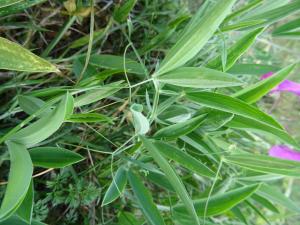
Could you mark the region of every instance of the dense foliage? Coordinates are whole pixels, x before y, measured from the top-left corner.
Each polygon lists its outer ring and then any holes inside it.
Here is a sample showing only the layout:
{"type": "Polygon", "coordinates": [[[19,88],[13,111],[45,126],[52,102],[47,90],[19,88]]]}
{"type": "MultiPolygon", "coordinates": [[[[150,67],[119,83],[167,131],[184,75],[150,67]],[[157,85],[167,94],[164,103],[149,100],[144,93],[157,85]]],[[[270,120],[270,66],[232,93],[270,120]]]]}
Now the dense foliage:
{"type": "Polygon", "coordinates": [[[291,54],[284,60],[276,60],[269,47],[255,44],[257,40],[272,47],[273,38],[288,40],[295,43],[299,37],[300,0],[209,0],[203,1],[157,0],[91,1],[77,0],[58,1],[32,0],[0,0],[0,91],[1,97],[0,114],[1,192],[0,225],[83,224],[155,225],[170,224],[295,224],[300,213],[299,205],[289,197],[294,179],[300,176],[300,159],[295,151],[300,150],[299,139],[286,130],[279,114],[272,109],[267,111],[269,98],[263,99],[269,92],[289,91],[300,95],[295,89],[298,84],[286,80],[297,68],[299,56],[291,54]],[[289,158],[274,151],[291,151],[289,158]],[[275,144],[270,157],[265,150],[275,144]]]}

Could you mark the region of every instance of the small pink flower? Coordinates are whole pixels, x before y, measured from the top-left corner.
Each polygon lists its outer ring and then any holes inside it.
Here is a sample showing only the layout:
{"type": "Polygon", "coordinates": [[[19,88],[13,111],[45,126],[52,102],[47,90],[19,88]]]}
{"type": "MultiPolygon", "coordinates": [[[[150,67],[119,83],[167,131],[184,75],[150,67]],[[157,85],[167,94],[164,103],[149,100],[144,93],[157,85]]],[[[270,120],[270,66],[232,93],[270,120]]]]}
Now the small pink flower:
{"type": "MultiPolygon", "coordinates": [[[[271,93],[278,92],[290,92],[295,94],[299,96],[300,96],[300,83],[294,82],[295,81],[286,80],[282,82],[277,86],[271,90],[271,93]]],[[[270,72],[263,75],[262,75],[261,79],[265,79],[273,75],[273,72],[270,72]]]]}
{"type": "Polygon", "coordinates": [[[269,151],[269,155],[273,157],[283,159],[296,161],[300,161],[300,152],[299,152],[288,147],[283,145],[274,145],[269,151]]]}

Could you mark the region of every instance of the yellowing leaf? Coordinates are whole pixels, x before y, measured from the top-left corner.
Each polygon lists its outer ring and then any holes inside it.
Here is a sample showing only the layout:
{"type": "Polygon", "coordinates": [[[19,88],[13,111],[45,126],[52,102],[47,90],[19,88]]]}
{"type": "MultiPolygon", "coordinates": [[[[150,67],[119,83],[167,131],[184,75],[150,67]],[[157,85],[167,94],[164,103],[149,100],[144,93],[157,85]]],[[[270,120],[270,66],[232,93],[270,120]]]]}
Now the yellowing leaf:
{"type": "Polygon", "coordinates": [[[59,70],[53,65],[47,61],[39,57],[32,53],[28,50],[17,44],[6,39],[0,37],[0,69],[19,71],[32,72],[59,72],[59,70]]]}

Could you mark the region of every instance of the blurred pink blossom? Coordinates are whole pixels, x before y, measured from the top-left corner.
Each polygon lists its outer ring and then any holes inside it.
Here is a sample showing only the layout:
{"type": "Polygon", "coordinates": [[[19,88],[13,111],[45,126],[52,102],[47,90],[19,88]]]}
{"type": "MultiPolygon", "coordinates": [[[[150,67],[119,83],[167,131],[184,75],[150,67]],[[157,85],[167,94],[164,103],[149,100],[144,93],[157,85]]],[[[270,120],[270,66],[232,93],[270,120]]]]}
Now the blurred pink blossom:
{"type": "MultiPolygon", "coordinates": [[[[295,94],[299,96],[300,96],[300,83],[298,83],[293,81],[287,80],[285,80],[282,82],[277,86],[271,90],[271,93],[278,92],[290,92],[295,94]]],[[[261,79],[265,79],[273,75],[273,72],[270,72],[263,75],[262,75],[261,79]]]]}
{"type": "Polygon", "coordinates": [[[300,161],[300,152],[299,152],[288,147],[283,145],[274,145],[269,151],[269,155],[276,158],[284,159],[289,160],[300,161]]]}

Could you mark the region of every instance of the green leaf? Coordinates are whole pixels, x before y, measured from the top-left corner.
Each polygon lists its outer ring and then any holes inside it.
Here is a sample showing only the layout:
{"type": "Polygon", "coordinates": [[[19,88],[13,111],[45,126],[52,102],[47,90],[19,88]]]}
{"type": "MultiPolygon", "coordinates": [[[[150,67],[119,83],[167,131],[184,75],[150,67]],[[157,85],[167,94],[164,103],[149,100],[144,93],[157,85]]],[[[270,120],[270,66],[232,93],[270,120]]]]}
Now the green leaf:
{"type": "Polygon", "coordinates": [[[62,168],[79,162],[83,160],[85,158],[80,155],[79,154],[66,149],[55,147],[37,147],[35,148],[29,150],[29,151],[32,161],[35,166],[43,167],[44,168],[62,168]]]}
{"type": "Polygon", "coordinates": [[[260,81],[257,83],[253,85],[251,85],[232,95],[232,97],[238,98],[250,104],[251,104],[257,101],[272,90],[275,87],[283,81],[284,81],[289,74],[294,70],[295,66],[294,64],[284,68],[268,78],[260,81]]]}
{"type": "Polygon", "coordinates": [[[77,123],[87,123],[91,122],[94,123],[101,122],[105,122],[112,123],[112,119],[109,117],[102,114],[96,113],[83,113],[81,114],[72,114],[67,120],[68,122],[77,123]]]}
{"type": "Polygon", "coordinates": [[[165,127],[157,131],[154,136],[155,138],[159,139],[161,138],[174,139],[187,134],[198,128],[202,124],[205,119],[205,116],[207,115],[201,115],[194,118],[188,120],[184,122],[179,123],[165,127]]]}
{"type": "Polygon", "coordinates": [[[8,6],[13,5],[22,1],[24,0],[1,0],[0,3],[0,8],[2,8],[8,6]]]}
{"type": "Polygon", "coordinates": [[[32,72],[48,72],[46,73],[55,72],[59,72],[59,71],[55,66],[43,59],[37,56],[21,46],[17,44],[6,39],[0,37],[0,49],[1,53],[0,58],[0,69],[8,70],[32,72]]]}
{"type": "MultiPolygon", "coordinates": [[[[1,8],[0,6],[0,17],[5,17],[3,16],[11,15],[15,14],[15,13],[33,6],[44,2],[47,0],[34,0],[26,1],[22,0],[18,1],[18,0],[14,0],[12,1],[17,1],[19,2],[17,4],[9,5],[5,7],[1,8]]],[[[11,0],[6,0],[9,1],[11,0]]]]}
{"type": "Polygon", "coordinates": [[[8,183],[3,201],[0,210],[0,221],[5,219],[12,215],[18,208],[21,204],[25,197],[30,186],[33,169],[32,163],[28,152],[24,145],[10,141],[7,141],[6,143],[8,147],[10,155],[10,163],[11,161],[8,183]]]}
{"type": "MultiPolygon", "coordinates": [[[[19,105],[23,111],[27,113],[28,115],[32,115],[33,114],[39,110],[44,106],[45,102],[37,97],[31,96],[20,95],[17,97],[19,105]]],[[[40,115],[38,116],[41,117],[46,116],[47,114],[51,112],[50,108],[48,109],[47,109],[40,115]]]]}
{"type": "MultiPolygon", "coordinates": [[[[156,75],[160,75],[170,71],[184,65],[196,55],[204,46],[207,42],[214,34],[217,29],[224,19],[230,12],[232,7],[236,0],[220,0],[200,19],[192,20],[192,24],[188,25],[189,29],[186,29],[186,31],[172,48],[168,52],[166,56],[162,62],[156,74],[156,75]]],[[[201,7],[198,11],[202,11],[201,7]]]]}
{"type": "Polygon", "coordinates": [[[215,177],[215,172],[214,172],[208,167],[200,161],[190,155],[182,150],[179,149],[163,142],[157,141],[153,143],[160,152],[166,157],[177,162],[178,163],[191,171],[201,176],[210,177],[212,178],[215,177]]]}
{"type": "Polygon", "coordinates": [[[296,18],[298,19],[293,20],[278,27],[274,30],[272,34],[275,35],[275,36],[281,34],[279,33],[284,33],[288,32],[293,31],[296,29],[300,28],[300,18],[296,18]]]}
{"type": "Polygon", "coordinates": [[[226,126],[231,128],[238,129],[255,132],[265,134],[270,134],[278,138],[282,141],[293,146],[297,148],[300,148],[300,147],[296,141],[284,130],[276,128],[255,120],[235,115],[232,120],[227,123],[226,122],[226,126]]]}
{"type": "Polygon", "coordinates": [[[34,201],[34,190],[33,181],[31,181],[29,188],[25,197],[22,203],[18,209],[16,213],[17,213],[17,215],[29,224],[31,224],[32,218],[33,209],[34,201]]]}
{"type": "Polygon", "coordinates": [[[234,154],[225,157],[225,162],[245,168],[251,170],[259,172],[266,173],[276,174],[288,176],[300,177],[300,162],[293,161],[289,160],[285,160],[271,157],[263,155],[253,154],[234,154]]]}
{"type": "Polygon", "coordinates": [[[118,216],[118,225],[140,225],[145,224],[137,219],[135,214],[129,212],[123,211],[121,211],[118,216]]]}
{"type": "MultiPolygon", "coordinates": [[[[258,35],[262,33],[264,29],[265,28],[260,28],[255,30],[248,33],[241,38],[227,50],[227,56],[226,71],[231,68],[240,57],[252,46],[256,39],[258,35]]],[[[216,57],[208,62],[207,66],[214,69],[221,70],[222,68],[222,62],[221,55],[217,55],[216,57]]]]}
{"type": "Polygon", "coordinates": [[[256,7],[262,3],[263,3],[264,0],[253,0],[237,10],[237,11],[232,12],[231,14],[226,17],[223,23],[224,24],[228,22],[234,18],[235,18],[246,13],[252,9],[256,7]]]}
{"type": "Polygon", "coordinates": [[[131,186],[136,197],[139,205],[144,215],[151,225],[164,225],[165,223],[154,203],[150,193],[146,188],[138,175],[131,171],[127,171],[127,175],[130,185],[131,186]]]}
{"type": "MultiPolygon", "coordinates": [[[[4,221],[2,221],[1,220],[0,225],[28,225],[28,223],[24,221],[20,218],[17,216],[11,216],[11,217],[4,221]]],[[[34,220],[33,220],[31,224],[32,225],[45,225],[47,224],[34,220]]]]}
{"type": "Polygon", "coordinates": [[[228,96],[221,94],[209,92],[199,92],[197,93],[187,93],[188,100],[189,99],[202,105],[215,109],[226,112],[231,113],[238,115],[258,121],[277,128],[282,129],[281,125],[270,116],[261,111],[253,106],[249,105],[241,100],[228,96]]]}
{"type": "Polygon", "coordinates": [[[202,88],[218,88],[223,87],[238,86],[243,85],[241,81],[235,77],[227,73],[203,67],[183,67],[171,71],[157,77],[157,80],[162,83],[165,83],[183,87],[202,88]]]}
{"type": "MultiPolygon", "coordinates": [[[[83,46],[88,45],[90,37],[90,35],[86,35],[74,41],[70,44],[69,48],[78,48],[83,46]]],[[[94,31],[93,36],[93,38],[94,40],[104,35],[104,29],[100,29],[96,31],[94,31]]]]}
{"type": "Polygon", "coordinates": [[[74,102],[75,107],[79,107],[93,103],[98,101],[102,99],[110,96],[117,92],[123,87],[121,84],[123,82],[115,82],[107,85],[101,86],[98,88],[94,90],[90,90],[83,94],[75,98],[75,104],[74,102]]]}
{"type": "Polygon", "coordinates": [[[144,68],[137,62],[131,59],[126,57],[124,61],[124,57],[120,56],[110,55],[101,54],[103,55],[98,55],[94,54],[96,55],[91,55],[89,64],[93,65],[95,65],[93,66],[107,69],[122,70],[124,71],[124,68],[126,68],[126,72],[134,74],[143,75],[145,74],[144,68]],[[125,66],[124,64],[125,61],[125,66]]]}
{"type": "MultiPolygon", "coordinates": [[[[215,195],[209,198],[207,211],[206,212],[206,216],[213,216],[218,215],[224,213],[232,208],[238,204],[242,202],[256,192],[260,185],[256,184],[252,185],[251,185],[238,188],[235,189],[224,193],[215,195]]],[[[207,201],[207,197],[203,199],[196,200],[195,199],[194,204],[197,214],[199,217],[203,217],[205,212],[205,206],[207,201]]],[[[179,213],[182,218],[187,217],[184,206],[181,204],[174,207],[174,209],[175,213],[179,213]]]]}
{"type": "Polygon", "coordinates": [[[143,106],[139,104],[133,104],[130,108],[131,114],[132,112],[133,122],[135,129],[136,134],[145,134],[149,131],[150,127],[150,124],[147,118],[142,114],[143,108],[143,106]]]}
{"type": "Polygon", "coordinates": [[[242,30],[250,27],[254,27],[253,26],[262,24],[262,23],[266,21],[262,19],[258,20],[251,20],[242,22],[235,24],[225,26],[220,29],[222,33],[223,32],[226,32],[234,30],[242,30]]]}
{"type": "Polygon", "coordinates": [[[192,217],[195,224],[200,224],[194,207],[191,199],[184,186],[184,185],[181,180],[178,176],[175,171],[168,162],[161,154],[159,150],[153,143],[153,142],[141,136],[140,137],[141,139],[145,148],[149,151],[150,154],[165,174],[170,183],[173,187],[177,194],[180,198],[188,212],[192,217]]]}
{"type": "Polygon", "coordinates": [[[133,8],[137,2],[137,0],[127,0],[122,6],[118,7],[114,10],[113,16],[114,20],[120,23],[125,22],[130,12],[133,8]]]}
{"type": "MultiPolygon", "coordinates": [[[[261,13],[257,13],[253,15],[249,16],[245,19],[240,21],[239,23],[242,23],[246,21],[257,20],[264,20],[266,21],[261,23],[261,24],[253,26],[251,28],[264,26],[267,25],[271,24],[280,20],[281,19],[286,17],[300,10],[300,3],[298,0],[288,3],[276,8],[270,10],[262,11],[261,13]]],[[[269,7],[267,6],[266,6],[267,8],[269,7]]],[[[256,9],[252,10],[255,11],[255,10],[256,9]]]]}
{"type": "Polygon", "coordinates": [[[206,119],[204,121],[201,125],[200,129],[206,132],[209,131],[214,131],[219,129],[229,122],[230,121],[231,121],[234,116],[233,114],[217,110],[210,110],[207,115],[206,119]]]}
{"type": "Polygon", "coordinates": [[[261,196],[257,194],[253,194],[251,197],[251,198],[259,203],[266,208],[275,213],[280,213],[279,211],[268,199],[261,196]]]}
{"type": "Polygon", "coordinates": [[[59,129],[66,117],[68,112],[70,112],[70,109],[68,109],[73,100],[73,97],[67,93],[59,104],[51,113],[47,115],[35,122],[22,129],[15,134],[11,136],[10,140],[12,140],[22,144],[28,147],[34,146],[36,144],[46,139],[59,129]]]}
{"type": "Polygon", "coordinates": [[[284,195],[281,191],[276,188],[276,187],[265,184],[262,184],[257,193],[258,194],[263,197],[267,199],[284,207],[293,212],[300,213],[300,210],[299,205],[294,202],[289,198],[284,195]]]}
{"type": "Polygon", "coordinates": [[[102,206],[109,204],[118,198],[124,190],[126,186],[127,182],[126,172],[124,168],[122,167],[120,167],[117,171],[112,181],[103,198],[102,206]]]}
{"type": "Polygon", "coordinates": [[[274,72],[279,70],[280,68],[273,66],[269,65],[257,64],[236,64],[230,68],[228,72],[232,74],[239,74],[246,75],[244,74],[251,75],[261,75],[270,72],[274,72]]]}

